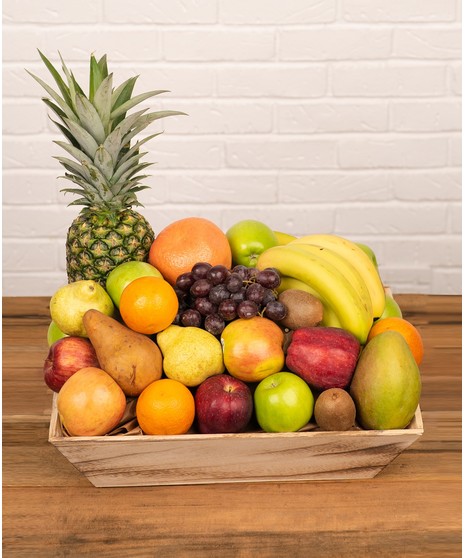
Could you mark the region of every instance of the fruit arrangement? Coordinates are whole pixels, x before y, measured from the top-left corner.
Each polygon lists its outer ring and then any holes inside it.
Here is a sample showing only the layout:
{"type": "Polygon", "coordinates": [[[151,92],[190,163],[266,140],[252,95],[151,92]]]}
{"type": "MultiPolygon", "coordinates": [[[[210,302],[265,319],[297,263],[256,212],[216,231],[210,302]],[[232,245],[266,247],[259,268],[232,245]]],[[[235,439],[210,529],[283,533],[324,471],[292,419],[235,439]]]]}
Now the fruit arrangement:
{"type": "Polygon", "coordinates": [[[99,60],[91,56],[88,96],[62,60],[64,80],[44,54],[40,55],[57,84],[58,92],[34,75],[50,96],[43,100],[58,119],[55,123],[68,141],[55,142],[73,158],[57,157],[73,187],[63,190],[79,197],[70,203],[84,207],[69,228],[66,246],[68,284],[59,288],[50,299],[49,353],[44,363],[44,381],[57,395],[57,408],[64,431],[71,436],[102,436],[113,432],[125,421],[136,419],[139,433],[157,435],[233,433],[254,429],[269,432],[291,432],[312,428],[324,430],[407,428],[415,413],[421,394],[420,364],[424,355],[420,332],[402,316],[400,308],[382,282],[374,253],[366,246],[332,234],[309,234],[298,238],[255,220],[241,220],[225,232],[206,218],[189,217],[173,222],[156,234],[146,219],[131,208],[138,204],[136,193],[145,188],[141,147],[157,134],[133,141],[136,135],[157,119],[184,114],[176,111],[128,112],[146,99],[164,92],[158,90],[133,96],[134,77],[115,87],[104,56],[99,60]]]}

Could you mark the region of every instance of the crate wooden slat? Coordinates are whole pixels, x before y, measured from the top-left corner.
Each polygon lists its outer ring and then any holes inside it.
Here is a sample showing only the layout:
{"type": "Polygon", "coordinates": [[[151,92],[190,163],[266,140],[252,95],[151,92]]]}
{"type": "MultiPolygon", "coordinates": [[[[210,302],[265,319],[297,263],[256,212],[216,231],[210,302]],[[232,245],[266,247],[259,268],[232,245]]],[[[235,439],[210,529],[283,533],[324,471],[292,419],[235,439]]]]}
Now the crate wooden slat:
{"type": "Polygon", "coordinates": [[[49,441],[95,486],[101,487],[223,483],[240,482],[294,481],[372,478],[424,433],[420,407],[410,425],[404,430],[330,432],[316,431],[274,434],[259,432],[209,435],[199,434],[188,434],[180,436],[150,436],[144,435],[124,436],[76,437],[64,436],[56,406],[56,395],[54,397],[49,435],[49,441]]]}

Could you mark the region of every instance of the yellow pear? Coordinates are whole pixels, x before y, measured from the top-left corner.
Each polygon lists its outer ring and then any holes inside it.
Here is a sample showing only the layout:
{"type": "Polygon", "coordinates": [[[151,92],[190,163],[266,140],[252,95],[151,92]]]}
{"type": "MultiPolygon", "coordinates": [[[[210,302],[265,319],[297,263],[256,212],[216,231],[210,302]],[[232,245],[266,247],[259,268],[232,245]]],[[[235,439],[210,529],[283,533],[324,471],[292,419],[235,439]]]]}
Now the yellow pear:
{"type": "Polygon", "coordinates": [[[157,343],[163,353],[163,371],[167,377],[178,381],[189,387],[198,386],[207,378],[224,372],[223,354],[221,344],[215,336],[205,330],[195,327],[184,327],[172,325],[157,334],[157,343]]]}
{"type": "Polygon", "coordinates": [[[114,305],[110,297],[103,287],[93,280],[80,280],[66,285],[60,288],[55,292],[50,301],[50,312],[52,320],[62,332],[68,335],[86,337],[87,335],[86,330],[83,324],[83,315],[90,309],[96,309],[108,316],[112,316],[114,312],[114,305]]]}

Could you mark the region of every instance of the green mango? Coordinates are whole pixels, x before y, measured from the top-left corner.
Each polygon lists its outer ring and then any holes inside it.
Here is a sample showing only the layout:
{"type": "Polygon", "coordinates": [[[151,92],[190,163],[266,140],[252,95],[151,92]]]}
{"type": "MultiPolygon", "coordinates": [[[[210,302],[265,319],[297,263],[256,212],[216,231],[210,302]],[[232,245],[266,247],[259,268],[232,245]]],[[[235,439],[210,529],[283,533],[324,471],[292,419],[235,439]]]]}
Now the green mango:
{"type": "Polygon", "coordinates": [[[367,344],[361,354],[350,387],[350,393],[356,405],[358,421],[363,428],[372,430],[399,429],[405,428],[413,418],[419,402],[421,393],[421,381],[419,369],[410,349],[403,336],[395,331],[385,331],[372,338],[367,344]]]}

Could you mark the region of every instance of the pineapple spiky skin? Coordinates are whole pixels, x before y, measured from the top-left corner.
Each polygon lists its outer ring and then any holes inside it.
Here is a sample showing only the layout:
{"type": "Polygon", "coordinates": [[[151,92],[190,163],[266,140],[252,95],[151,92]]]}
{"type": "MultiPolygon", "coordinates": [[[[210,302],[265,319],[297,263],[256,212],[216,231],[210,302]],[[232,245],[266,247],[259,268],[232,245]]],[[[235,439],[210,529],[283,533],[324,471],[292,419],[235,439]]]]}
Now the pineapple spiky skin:
{"type": "Polygon", "coordinates": [[[147,261],[149,251],[155,236],[151,226],[145,218],[137,212],[131,209],[115,212],[106,212],[84,209],[75,219],[68,230],[66,245],[66,255],[68,282],[91,279],[105,287],[106,278],[109,272],[117,266],[128,261],[147,261]]]}
{"type": "Polygon", "coordinates": [[[178,111],[166,110],[146,113],[147,109],[128,114],[135,106],[148,99],[167,91],[155,90],[132,96],[133,90],[137,77],[130,78],[117,87],[113,87],[113,74],[108,72],[106,54],[99,61],[91,54],[90,61],[89,92],[87,96],[61,58],[64,79],[46,57],[39,51],[40,56],[56,82],[58,91],[36,76],[30,74],[49,94],[42,100],[58,119],[53,121],[68,141],[55,141],[70,157],[55,157],[65,169],[64,178],[71,182],[72,186],[61,190],[79,196],[68,205],[79,205],[84,207],[69,229],[66,246],[68,282],[86,279],[95,280],[104,286],[107,274],[116,266],[130,260],[145,261],[154,238],[153,231],[146,219],[131,208],[140,205],[136,194],[149,187],[140,183],[149,176],[140,173],[151,164],[140,161],[148,153],[140,151],[143,145],[160,133],[155,133],[133,143],[134,138],[154,121],[170,116],[186,114],[178,111]]]}

